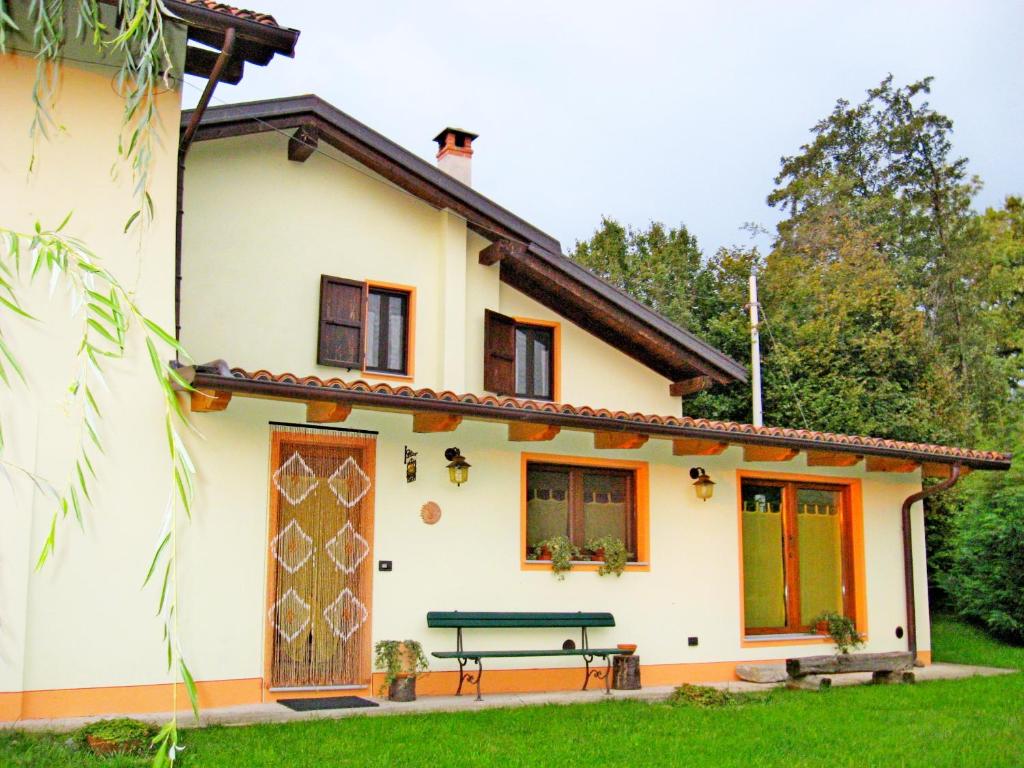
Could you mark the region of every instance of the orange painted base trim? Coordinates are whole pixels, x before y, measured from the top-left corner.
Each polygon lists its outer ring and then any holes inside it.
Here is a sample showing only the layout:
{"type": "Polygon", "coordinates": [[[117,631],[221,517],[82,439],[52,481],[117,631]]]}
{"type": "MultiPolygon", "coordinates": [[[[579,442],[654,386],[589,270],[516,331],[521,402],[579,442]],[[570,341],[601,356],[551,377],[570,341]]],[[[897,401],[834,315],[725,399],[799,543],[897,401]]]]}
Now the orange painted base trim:
{"type": "MultiPolygon", "coordinates": [[[[169,711],[171,707],[171,684],[158,684],[0,693],[0,722],[121,714],[140,714],[169,711]]],[[[311,698],[336,695],[379,696],[384,682],[384,673],[373,673],[372,687],[346,691],[286,692],[271,693],[265,689],[261,678],[197,682],[201,709],[209,709],[259,703],[284,698],[311,698]]],[[[573,691],[581,688],[584,677],[583,667],[566,668],[500,669],[484,669],[483,694],[573,691]]],[[[738,679],[734,671],[738,664],[783,663],[783,658],[720,662],[642,665],[641,672],[644,686],[657,686],[732,681],[738,679]]],[[[458,685],[458,673],[454,671],[428,672],[417,681],[417,694],[425,696],[451,696],[458,685]]],[[[178,685],[178,709],[187,712],[190,707],[185,687],[178,685]]],[[[926,666],[932,663],[932,651],[921,651],[918,656],[926,666]]],[[[603,683],[592,679],[590,688],[600,690],[603,683]]],[[[464,692],[471,692],[475,686],[465,685],[464,692]]]]}
{"type": "MultiPolygon", "coordinates": [[[[22,693],[0,693],[0,721],[9,722],[19,720],[61,718],[116,714],[136,714],[171,711],[172,705],[172,684],[147,685],[27,691],[22,693]]],[[[258,678],[196,682],[201,709],[227,707],[260,702],[262,697],[262,680],[258,678]]],[[[177,706],[180,711],[190,711],[189,698],[183,684],[178,684],[177,706]]]]}

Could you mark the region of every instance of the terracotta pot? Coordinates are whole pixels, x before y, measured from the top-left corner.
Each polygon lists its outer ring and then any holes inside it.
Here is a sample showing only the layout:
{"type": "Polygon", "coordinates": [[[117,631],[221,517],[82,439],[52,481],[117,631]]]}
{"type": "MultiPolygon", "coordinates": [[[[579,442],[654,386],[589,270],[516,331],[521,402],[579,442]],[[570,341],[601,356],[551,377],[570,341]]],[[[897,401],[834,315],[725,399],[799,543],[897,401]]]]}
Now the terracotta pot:
{"type": "Polygon", "coordinates": [[[546,560],[550,561],[552,558],[552,554],[549,548],[545,547],[540,552],[539,560],[546,560]]]}
{"type": "Polygon", "coordinates": [[[396,702],[410,702],[416,700],[416,678],[409,675],[400,675],[389,685],[388,700],[396,702]]]}
{"type": "Polygon", "coordinates": [[[592,560],[604,562],[605,558],[605,550],[602,548],[593,551],[592,556],[592,560]]]}
{"type": "Polygon", "coordinates": [[[617,644],[618,649],[623,652],[623,655],[631,655],[635,652],[637,648],[637,644],[617,644]]]}
{"type": "Polygon", "coordinates": [[[816,634],[823,635],[829,635],[828,622],[826,621],[818,621],[815,626],[815,630],[816,634]]]}

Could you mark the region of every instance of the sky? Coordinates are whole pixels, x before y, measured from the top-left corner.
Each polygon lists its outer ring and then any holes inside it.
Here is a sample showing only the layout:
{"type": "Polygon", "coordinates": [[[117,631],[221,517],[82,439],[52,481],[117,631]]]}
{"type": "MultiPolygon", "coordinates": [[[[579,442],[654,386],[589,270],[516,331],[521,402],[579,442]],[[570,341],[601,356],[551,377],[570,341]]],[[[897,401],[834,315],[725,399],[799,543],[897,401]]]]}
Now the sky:
{"type": "MultiPolygon", "coordinates": [[[[858,101],[890,72],[901,85],[933,74],[932,106],[955,120],[954,148],[985,183],[976,206],[999,205],[1007,194],[1024,194],[1024,0],[891,0],[887,2],[621,2],[562,0],[500,2],[405,1],[356,3],[321,0],[239,0],[242,5],[273,14],[280,24],[301,30],[294,60],[277,57],[265,69],[248,65],[240,86],[219,85],[215,104],[312,93],[432,162],[437,148],[431,139],[448,124],[474,131],[473,183],[476,189],[562,241],[563,251],[593,234],[603,214],[638,228],[653,220],[689,227],[705,252],[750,241],[744,222],[773,228],[778,216],[766,203],[781,157],[795,153],[810,137],[809,129],[842,98],[858,101]]],[[[185,104],[194,105],[202,83],[191,77],[185,104]]]]}

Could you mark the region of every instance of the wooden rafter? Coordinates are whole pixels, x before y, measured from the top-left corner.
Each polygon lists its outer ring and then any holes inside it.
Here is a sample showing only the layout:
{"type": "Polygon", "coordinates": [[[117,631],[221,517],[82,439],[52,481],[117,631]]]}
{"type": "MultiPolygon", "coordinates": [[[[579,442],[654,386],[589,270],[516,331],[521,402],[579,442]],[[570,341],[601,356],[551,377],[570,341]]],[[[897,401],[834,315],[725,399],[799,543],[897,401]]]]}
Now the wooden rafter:
{"type": "Polygon", "coordinates": [[[915,471],[919,466],[917,462],[897,457],[866,456],[866,470],[873,472],[882,472],[907,473],[915,471]]]}
{"type": "Polygon", "coordinates": [[[714,384],[710,376],[700,375],[671,383],[669,390],[671,396],[680,397],[687,397],[709,389],[714,384]]]}
{"type": "Polygon", "coordinates": [[[727,443],[710,440],[691,438],[673,439],[673,454],[677,456],[685,456],[692,455],[701,456],[716,455],[720,454],[728,447],[727,443]]]}
{"type": "Polygon", "coordinates": [[[413,431],[417,433],[448,432],[453,431],[458,427],[462,420],[462,416],[442,413],[414,413],[413,418],[413,431]]]}
{"type": "Polygon", "coordinates": [[[225,410],[232,399],[232,393],[228,392],[211,389],[195,389],[190,394],[190,410],[195,413],[216,412],[225,410]]]}
{"type": "Polygon", "coordinates": [[[526,247],[521,243],[506,239],[500,239],[495,241],[480,251],[478,260],[481,265],[490,266],[498,263],[506,258],[513,257],[520,257],[525,255],[526,247]]]}
{"type": "Polygon", "coordinates": [[[288,159],[297,162],[304,162],[316,151],[319,140],[319,135],[315,126],[309,125],[300,125],[288,142],[288,159]]]}
{"type": "Polygon", "coordinates": [[[319,401],[312,401],[307,403],[306,412],[306,421],[310,423],[321,423],[338,422],[346,420],[350,414],[352,409],[352,405],[345,403],[319,401]]]}
{"type": "Polygon", "coordinates": [[[788,461],[792,459],[799,453],[798,449],[785,447],[752,445],[744,446],[744,461],[751,462],[769,462],[788,461]]]}
{"type": "Polygon", "coordinates": [[[511,441],[546,441],[551,440],[560,433],[560,427],[552,425],[527,422],[513,422],[508,424],[508,439],[511,441]]]}
{"type": "MultiPolygon", "coordinates": [[[[922,474],[924,478],[939,479],[946,479],[950,477],[953,465],[944,463],[932,462],[926,462],[922,464],[922,474]]],[[[971,470],[969,467],[961,466],[960,477],[968,474],[971,470]]]]}
{"type": "Polygon", "coordinates": [[[820,451],[807,451],[807,460],[808,466],[827,466],[844,467],[853,466],[860,462],[863,457],[857,454],[840,452],[820,451]]]}
{"type": "Polygon", "coordinates": [[[648,441],[649,435],[626,432],[594,432],[594,447],[597,449],[638,449],[648,441]]]}

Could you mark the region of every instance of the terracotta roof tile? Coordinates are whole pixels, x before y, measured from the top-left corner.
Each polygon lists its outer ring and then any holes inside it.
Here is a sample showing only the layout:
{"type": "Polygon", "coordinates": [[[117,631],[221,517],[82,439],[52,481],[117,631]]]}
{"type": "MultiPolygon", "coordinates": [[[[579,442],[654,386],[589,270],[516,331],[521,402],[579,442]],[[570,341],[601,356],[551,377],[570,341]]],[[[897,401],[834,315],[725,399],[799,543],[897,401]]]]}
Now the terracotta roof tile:
{"type": "MultiPolygon", "coordinates": [[[[361,380],[347,382],[339,378],[322,379],[315,376],[301,377],[291,373],[275,374],[265,370],[250,372],[236,368],[230,370],[230,377],[257,382],[269,382],[321,389],[342,390],[357,393],[370,393],[408,399],[442,401],[501,409],[544,412],[561,415],[608,419],[619,428],[633,424],[641,424],[706,431],[709,439],[721,438],[729,433],[754,437],[793,439],[819,443],[822,449],[861,447],[867,452],[877,451],[927,454],[940,458],[1009,463],[1011,454],[871,437],[777,427],[760,427],[742,423],[695,418],[686,416],[666,416],[627,412],[544,401],[527,400],[491,395],[462,394],[425,388],[417,389],[404,385],[395,386],[384,383],[371,383],[361,380]]],[[[224,377],[228,376],[227,365],[220,365],[215,372],[224,377]]],[[[200,366],[199,371],[211,372],[210,367],[200,366]]]]}
{"type": "Polygon", "coordinates": [[[279,26],[274,17],[268,14],[235,7],[215,0],[179,0],[190,5],[203,7],[209,10],[230,15],[241,19],[275,27],[279,26]]]}

